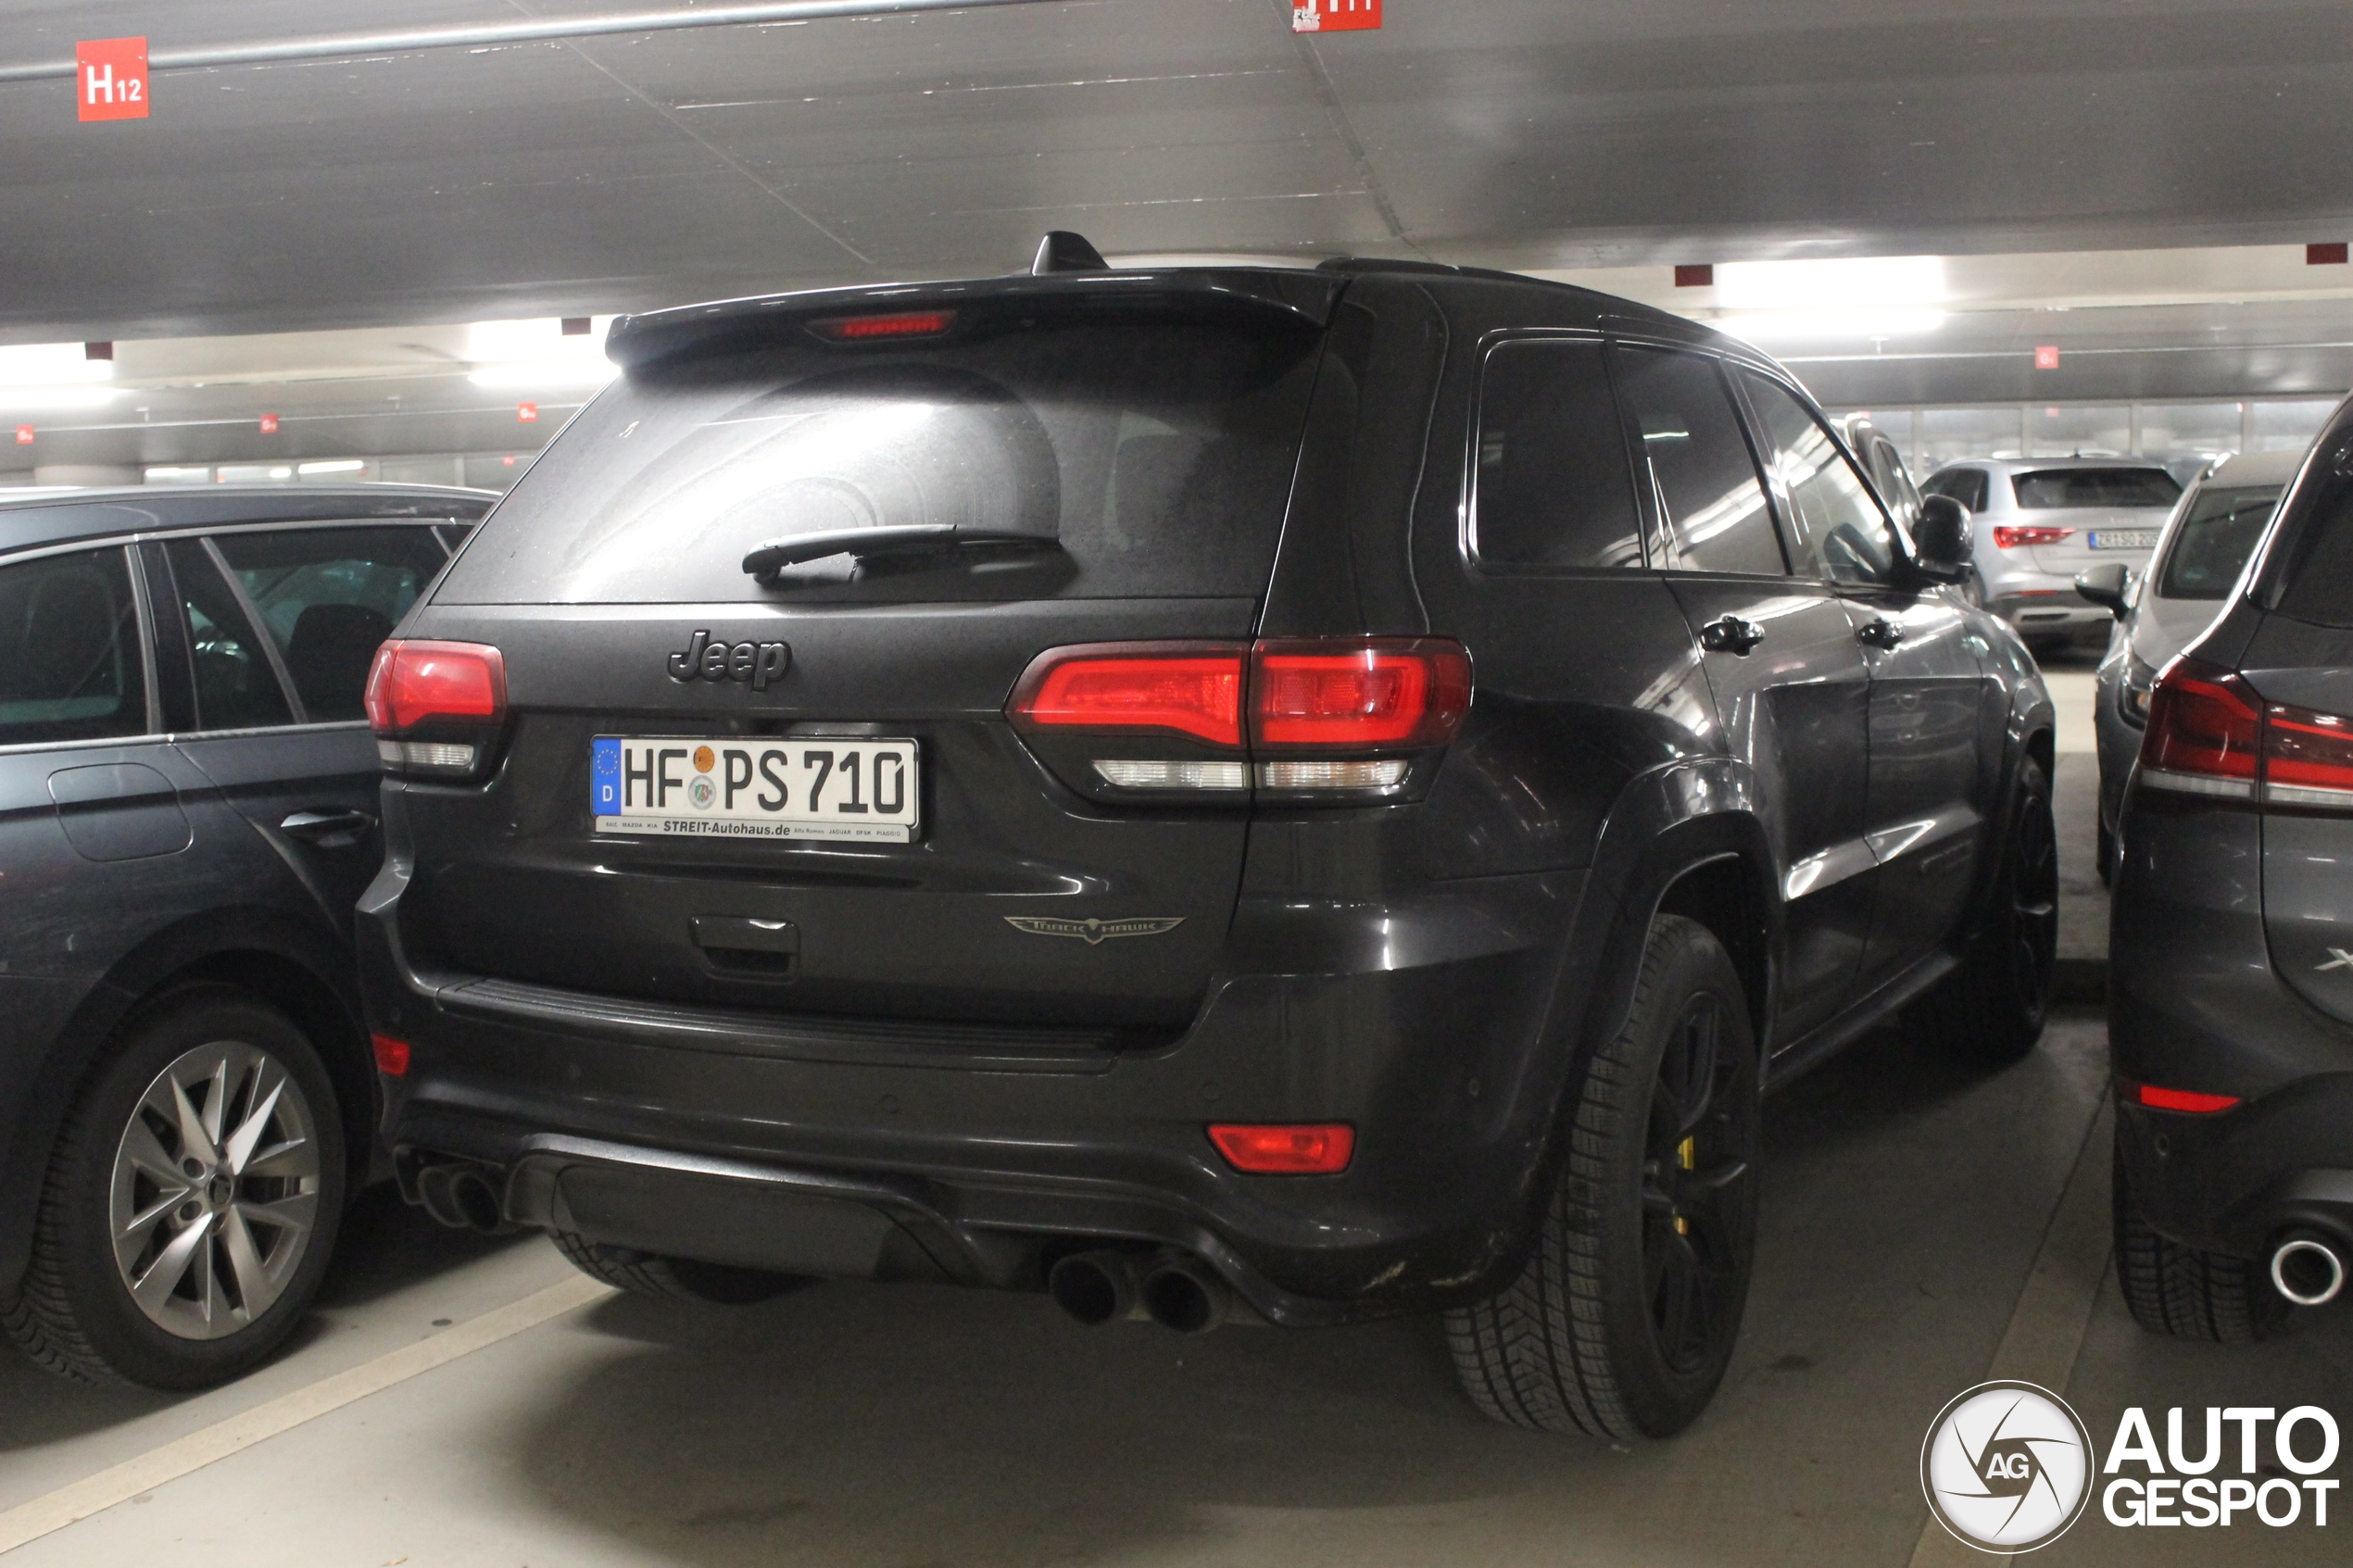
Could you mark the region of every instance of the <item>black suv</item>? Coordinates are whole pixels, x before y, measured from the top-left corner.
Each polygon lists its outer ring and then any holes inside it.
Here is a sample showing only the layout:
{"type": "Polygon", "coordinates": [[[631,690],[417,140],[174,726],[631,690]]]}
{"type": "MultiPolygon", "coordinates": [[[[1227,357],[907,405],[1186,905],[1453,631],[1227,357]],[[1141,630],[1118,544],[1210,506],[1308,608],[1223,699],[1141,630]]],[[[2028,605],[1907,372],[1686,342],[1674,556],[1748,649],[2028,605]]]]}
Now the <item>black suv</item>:
{"type": "Polygon", "coordinates": [[[1956,596],[1967,514],[1940,502],[1916,551],[1795,383],[1753,349],[1666,314],[1571,287],[1427,265],[1117,271],[1051,238],[1034,277],[776,296],[632,318],[610,340],[627,374],[570,424],[378,657],[370,702],[386,764],[387,865],[360,906],[363,989],[394,1060],[388,1133],[406,1187],[447,1220],[544,1226],[589,1273],[639,1290],[739,1298],[810,1275],[919,1278],[1050,1290],[1074,1314],[1204,1328],[1231,1310],[1295,1326],[1444,1307],[1470,1392],[1492,1415],[1538,1427],[1666,1435],[1694,1418],[1724,1372],[1752,1269],[1761,1090],[1940,988],[1928,1018],[1995,1058],[2039,1036],[2055,940],[2048,697],[2012,633],[1956,596]]]}
{"type": "Polygon", "coordinates": [[[2342,1296],[2353,1253],[2353,901],[2347,897],[2353,855],[2353,403],[2337,409],[2301,467],[2216,621],[2158,676],[2120,817],[2111,951],[2111,1041],[2117,1076],[2116,1255],[2123,1293],[2143,1325],[2179,1336],[2246,1341],[2280,1328],[2294,1305],[2320,1306],[2342,1296]]]}
{"type": "Polygon", "coordinates": [[[187,1388],[231,1374],[268,1354],[297,1323],[329,1260],[344,1193],[369,1170],[376,1103],[350,957],[351,909],[381,859],[375,755],[361,703],[373,652],[493,498],[484,492],[409,487],[210,487],[53,494],[0,502],[0,1323],[36,1360],[60,1373],[187,1388]]]}

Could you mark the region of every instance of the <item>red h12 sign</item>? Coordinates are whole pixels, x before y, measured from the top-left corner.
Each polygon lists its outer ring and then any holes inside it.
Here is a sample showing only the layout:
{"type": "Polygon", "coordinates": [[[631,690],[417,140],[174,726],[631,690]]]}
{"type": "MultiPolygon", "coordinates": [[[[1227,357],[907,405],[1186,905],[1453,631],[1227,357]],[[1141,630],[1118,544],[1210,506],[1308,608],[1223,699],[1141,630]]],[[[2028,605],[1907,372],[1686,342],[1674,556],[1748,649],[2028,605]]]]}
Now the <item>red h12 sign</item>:
{"type": "Polygon", "coordinates": [[[279,415],[273,412],[263,412],[258,417],[258,425],[260,433],[278,433],[280,427],[279,415]]]}
{"type": "Polygon", "coordinates": [[[80,120],[90,121],[146,118],[149,112],[148,91],[147,41],[144,36],[77,43],[77,101],[80,120]]]}
{"type": "Polygon", "coordinates": [[[1295,32],[1309,32],[1378,29],[1381,25],[1382,0],[1294,0],[1293,27],[1295,32]]]}
{"type": "Polygon", "coordinates": [[[520,422],[535,422],[539,417],[538,406],[534,402],[520,402],[517,407],[517,418],[520,422]]]}

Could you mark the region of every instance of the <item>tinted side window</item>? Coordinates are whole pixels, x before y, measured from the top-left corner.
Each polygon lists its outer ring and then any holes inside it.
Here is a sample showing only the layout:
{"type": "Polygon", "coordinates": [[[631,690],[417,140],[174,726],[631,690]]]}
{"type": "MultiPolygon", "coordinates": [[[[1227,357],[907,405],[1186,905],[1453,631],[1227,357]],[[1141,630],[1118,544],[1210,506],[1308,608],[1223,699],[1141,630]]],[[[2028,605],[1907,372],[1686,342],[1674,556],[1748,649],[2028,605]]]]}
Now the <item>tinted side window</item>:
{"type": "Polygon", "coordinates": [[[1675,558],[1659,564],[1686,570],[1780,575],[1787,570],[1771,521],[1764,487],[1716,362],[1696,355],[1645,349],[1624,349],[1617,359],[1621,396],[1641,435],[1644,457],[1665,517],[1675,558]]]}
{"type": "Polygon", "coordinates": [[[2287,545],[2287,565],[2279,601],[2280,612],[2295,619],[2334,627],[2353,627],[2353,481],[2322,471],[2317,463],[2300,495],[2312,497],[2297,508],[2302,514],[2287,545]]]}
{"type": "Polygon", "coordinates": [[[123,550],[113,548],[55,556],[0,568],[0,746],[139,735],[147,732],[145,671],[134,605],[123,550]]]}
{"type": "Polygon", "coordinates": [[[220,730],[290,723],[292,713],[269,655],[233,593],[199,541],[171,540],[167,550],[179,600],[187,623],[200,730],[220,730]]]}
{"type": "Polygon", "coordinates": [[[1982,470],[1971,469],[1951,469],[1935,474],[1921,487],[1926,494],[1944,495],[1958,502],[1974,512],[1985,509],[1988,493],[1987,474],[1982,470]]]}
{"type": "Polygon", "coordinates": [[[2221,600],[2227,596],[2276,508],[2282,486],[2202,488],[2180,526],[2167,556],[2158,591],[2158,596],[2194,600],[2221,600]]]}
{"type": "Polygon", "coordinates": [[[430,527],[398,525],[245,533],[221,535],[215,541],[275,642],[308,719],[313,721],[364,719],[362,695],[374,651],[446,561],[445,552],[430,527]]]}
{"type": "Polygon", "coordinates": [[[1798,570],[1842,583],[1880,583],[1891,580],[1898,555],[1894,532],[1866,483],[1829,433],[1790,392],[1765,378],[1743,370],[1750,396],[1774,447],[1773,459],[1791,497],[1796,538],[1793,542],[1798,570]]]}
{"type": "Polygon", "coordinates": [[[1643,560],[1631,471],[1600,344],[1536,339],[1504,342],[1489,354],[1484,369],[1479,412],[1474,538],[1477,555],[1485,563],[1563,567],[1642,567],[1643,560]]]}

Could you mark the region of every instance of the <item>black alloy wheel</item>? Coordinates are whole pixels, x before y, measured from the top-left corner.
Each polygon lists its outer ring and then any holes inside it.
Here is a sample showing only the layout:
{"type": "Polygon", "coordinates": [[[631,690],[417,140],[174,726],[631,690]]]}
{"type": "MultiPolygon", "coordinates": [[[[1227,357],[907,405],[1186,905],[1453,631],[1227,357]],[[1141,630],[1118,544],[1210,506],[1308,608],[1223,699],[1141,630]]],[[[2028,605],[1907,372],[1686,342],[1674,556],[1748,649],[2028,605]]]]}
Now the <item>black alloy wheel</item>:
{"type": "Polygon", "coordinates": [[[1491,1297],[1446,1314],[1450,1343],[1464,1388],[1485,1413],[1510,1424],[1553,1432],[1580,1431],[1622,1441],[1674,1436],[1696,1419],[1718,1387],[1734,1348],[1753,1268],[1762,1143],[1756,1047],[1742,983],[1724,947],[1709,929],[1682,916],[1659,915],[1645,937],[1632,1005],[1619,1028],[1598,1047],[1566,1111],[1565,1150],[1526,1263],[1491,1297]]]}
{"type": "Polygon", "coordinates": [[[1725,1348],[1745,1294],[1746,1240],[1753,1221],[1755,1159],[1756,1085],[1743,1056],[1723,1050],[1725,998],[1712,991],[1691,995],[1664,1050],[1653,1094],[1642,1181],[1643,1275],[1659,1360],[1672,1372],[1687,1375],[1703,1368],[1725,1348]]]}

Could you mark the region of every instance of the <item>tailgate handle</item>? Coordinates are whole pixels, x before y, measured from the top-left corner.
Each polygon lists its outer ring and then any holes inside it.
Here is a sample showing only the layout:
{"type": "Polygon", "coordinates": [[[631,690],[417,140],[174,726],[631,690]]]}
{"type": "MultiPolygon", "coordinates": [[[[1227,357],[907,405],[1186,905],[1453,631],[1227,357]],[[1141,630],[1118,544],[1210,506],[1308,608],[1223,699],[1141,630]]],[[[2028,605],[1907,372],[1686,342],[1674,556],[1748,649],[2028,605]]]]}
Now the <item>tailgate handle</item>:
{"type": "Polygon", "coordinates": [[[691,940],[714,968],[773,975],[789,972],[799,951],[799,927],[788,922],[739,917],[698,916],[689,920],[691,940]]]}

